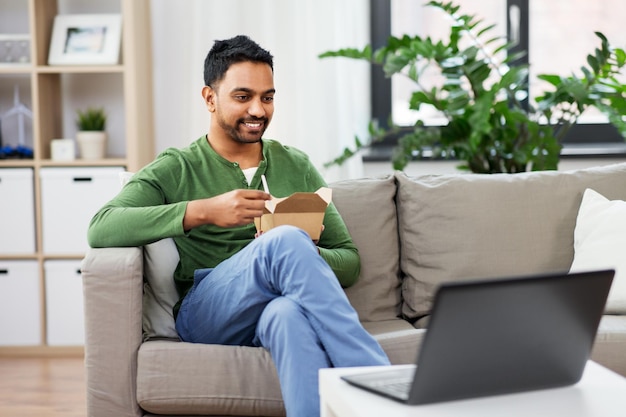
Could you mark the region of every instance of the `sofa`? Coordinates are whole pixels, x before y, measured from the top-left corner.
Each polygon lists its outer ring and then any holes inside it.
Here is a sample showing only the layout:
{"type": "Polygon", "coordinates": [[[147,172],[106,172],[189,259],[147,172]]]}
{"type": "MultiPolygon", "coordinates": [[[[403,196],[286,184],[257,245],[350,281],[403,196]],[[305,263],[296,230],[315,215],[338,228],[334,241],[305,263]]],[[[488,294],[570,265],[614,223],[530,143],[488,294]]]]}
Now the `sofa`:
{"type": "MultiPolygon", "coordinates": [[[[625,262],[610,248],[624,248],[626,234],[626,163],[571,171],[553,171],[491,175],[469,174],[408,176],[398,171],[385,177],[348,180],[332,184],[333,202],[341,213],[362,257],[360,281],[345,291],[365,328],[375,336],[394,364],[414,363],[427,328],[432,299],[440,282],[569,271],[575,263],[578,269],[616,267],[625,262]]],[[[197,415],[284,416],[284,411],[277,375],[270,355],[261,348],[182,343],[175,335],[171,307],[177,297],[170,278],[179,257],[170,238],[144,247],[90,249],[82,263],[86,325],[85,353],[88,417],[116,416],[197,415]]],[[[626,377],[626,277],[618,270],[590,358],[626,377]]]]}

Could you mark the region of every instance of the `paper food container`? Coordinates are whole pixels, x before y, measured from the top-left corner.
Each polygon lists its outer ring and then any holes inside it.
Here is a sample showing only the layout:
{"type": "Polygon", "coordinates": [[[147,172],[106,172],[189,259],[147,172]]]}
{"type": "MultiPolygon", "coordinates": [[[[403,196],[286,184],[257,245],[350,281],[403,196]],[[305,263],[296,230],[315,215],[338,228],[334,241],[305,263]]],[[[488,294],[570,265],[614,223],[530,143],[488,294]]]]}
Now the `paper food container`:
{"type": "Polygon", "coordinates": [[[325,211],[332,199],[332,189],[323,186],[314,193],[310,192],[298,192],[284,198],[276,198],[266,201],[265,205],[264,214],[254,220],[257,232],[265,232],[275,227],[282,225],[292,225],[301,228],[309,234],[312,240],[318,240],[321,233],[325,211]]]}

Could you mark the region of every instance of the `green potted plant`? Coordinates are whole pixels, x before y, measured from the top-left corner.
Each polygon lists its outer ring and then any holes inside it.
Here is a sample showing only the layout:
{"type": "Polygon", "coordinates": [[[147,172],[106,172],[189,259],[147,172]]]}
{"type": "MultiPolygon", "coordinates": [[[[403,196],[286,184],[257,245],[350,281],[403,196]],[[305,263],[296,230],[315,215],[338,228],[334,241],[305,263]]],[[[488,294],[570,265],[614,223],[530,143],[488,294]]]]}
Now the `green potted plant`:
{"type": "Polygon", "coordinates": [[[446,117],[447,125],[427,128],[420,119],[409,129],[392,126],[388,129],[380,129],[370,124],[370,140],[364,144],[358,137],[354,148],[346,148],[343,154],[326,165],[341,164],[361,149],[391,133],[400,136],[392,158],[395,169],[403,169],[412,158],[422,156],[427,150],[435,157],[455,159],[461,162],[459,168],[478,173],[517,172],[532,170],[557,169],[563,137],[586,109],[595,105],[621,133],[626,138],[626,85],[618,81],[618,75],[626,65],[626,54],[623,49],[612,47],[602,33],[596,32],[601,45],[587,57],[587,64],[581,67],[581,74],[568,76],[539,75],[538,78],[548,83],[553,89],[525,103],[524,96],[528,82],[528,65],[514,65],[519,55],[500,57],[511,44],[491,34],[494,26],[486,24],[476,16],[461,14],[458,6],[450,2],[430,1],[425,5],[441,9],[453,19],[449,39],[438,41],[417,36],[390,37],[386,45],[374,51],[368,45],[362,50],[350,48],[322,53],[320,57],[343,57],[365,60],[382,65],[386,75],[401,74],[414,81],[416,88],[412,95],[409,106],[413,110],[419,110],[422,105],[431,105],[446,117]],[[427,86],[421,76],[427,68],[435,68],[443,82],[427,86]]]}
{"type": "Polygon", "coordinates": [[[101,159],[105,157],[106,151],[106,134],[105,130],[107,118],[106,111],[102,108],[93,108],[91,107],[84,110],[77,110],[77,114],[76,123],[78,130],[76,137],[78,144],[80,157],[84,159],[101,159]]]}

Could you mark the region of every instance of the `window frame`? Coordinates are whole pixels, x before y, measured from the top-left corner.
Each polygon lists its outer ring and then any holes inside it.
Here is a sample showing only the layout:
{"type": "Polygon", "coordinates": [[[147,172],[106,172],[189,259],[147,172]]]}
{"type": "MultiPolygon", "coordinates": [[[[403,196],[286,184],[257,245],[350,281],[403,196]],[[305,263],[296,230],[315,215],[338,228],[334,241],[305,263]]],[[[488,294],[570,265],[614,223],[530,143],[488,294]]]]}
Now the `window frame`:
{"type": "MultiPolygon", "coordinates": [[[[588,124],[576,124],[569,130],[562,143],[563,147],[561,154],[561,158],[594,158],[626,156],[626,142],[617,129],[609,123],[592,123],[588,124]]],[[[371,64],[371,118],[379,127],[387,128],[389,118],[392,113],[392,83],[390,78],[386,78],[380,65],[371,64]]],[[[369,0],[370,6],[370,43],[374,51],[385,45],[391,33],[391,0],[369,0]]],[[[511,52],[526,51],[524,55],[514,62],[522,64],[528,64],[530,48],[529,41],[530,22],[529,17],[529,7],[530,0],[502,0],[507,2],[507,11],[516,6],[520,11],[520,24],[519,43],[510,49],[511,52]]],[[[397,144],[398,134],[387,136],[381,141],[372,144],[370,151],[363,154],[363,160],[367,162],[386,161],[391,159],[391,149],[397,144]]],[[[507,33],[510,38],[510,14],[506,13],[507,33]]]]}

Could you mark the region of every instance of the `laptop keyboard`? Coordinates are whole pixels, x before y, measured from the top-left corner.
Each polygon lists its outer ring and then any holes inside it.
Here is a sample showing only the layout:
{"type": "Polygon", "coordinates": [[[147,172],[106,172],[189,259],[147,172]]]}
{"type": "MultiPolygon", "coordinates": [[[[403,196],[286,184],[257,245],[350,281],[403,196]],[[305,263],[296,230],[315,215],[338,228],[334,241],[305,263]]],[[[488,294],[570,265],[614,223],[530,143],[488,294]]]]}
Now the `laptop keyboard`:
{"type": "Polygon", "coordinates": [[[413,381],[408,381],[404,378],[403,378],[396,381],[390,380],[381,381],[380,383],[372,383],[372,386],[393,396],[404,400],[408,400],[409,394],[410,389],[413,381]]]}
{"type": "Polygon", "coordinates": [[[408,368],[381,371],[346,376],[342,377],[351,383],[366,389],[381,393],[404,402],[408,401],[410,392],[412,388],[415,371],[415,367],[406,367],[408,368]]]}

